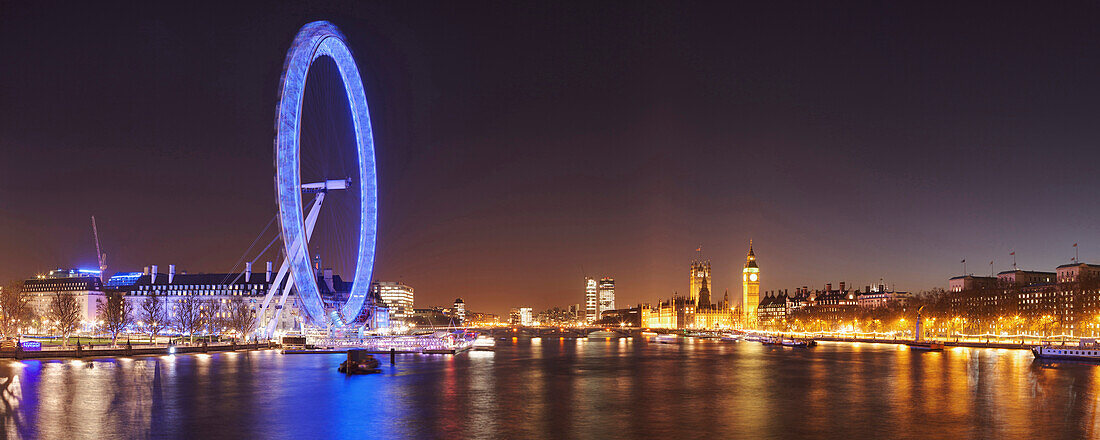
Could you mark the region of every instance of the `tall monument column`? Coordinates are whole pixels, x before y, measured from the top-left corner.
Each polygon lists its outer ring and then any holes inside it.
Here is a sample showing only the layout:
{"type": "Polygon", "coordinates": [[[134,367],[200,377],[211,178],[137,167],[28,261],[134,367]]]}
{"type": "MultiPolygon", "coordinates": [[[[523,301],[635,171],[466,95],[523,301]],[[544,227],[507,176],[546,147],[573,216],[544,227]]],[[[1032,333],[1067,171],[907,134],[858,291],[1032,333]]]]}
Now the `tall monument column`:
{"type": "Polygon", "coordinates": [[[742,320],[746,328],[751,327],[756,320],[756,310],[759,303],[759,297],[760,271],[758,267],[753,249],[751,239],[750,241],[750,247],[743,270],[742,308],[743,312],[742,320]]]}

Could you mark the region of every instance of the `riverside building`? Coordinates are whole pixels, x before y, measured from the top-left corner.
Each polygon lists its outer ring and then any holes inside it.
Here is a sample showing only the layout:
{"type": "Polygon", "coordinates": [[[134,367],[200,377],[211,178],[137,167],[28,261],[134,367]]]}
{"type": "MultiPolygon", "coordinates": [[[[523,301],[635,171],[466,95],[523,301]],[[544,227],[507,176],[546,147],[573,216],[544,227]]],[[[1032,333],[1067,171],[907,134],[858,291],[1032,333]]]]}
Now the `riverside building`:
{"type": "Polygon", "coordinates": [[[73,296],[80,308],[81,326],[84,331],[93,328],[98,320],[97,304],[105,299],[104,287],[98,271],[73,269],[71,270],[55,269],[46,274],[37,275],[34,279],[25,280],[21,290],[27,298],[28,304],[37,316],[48,320],[51,301],[58,295],[73,296]]]}
{"type": "Polygon", "coordinates": [[[585,319],[586,323],[591,324],[599,319],[599,310],[598,283],[594,278],[585,277],[585,319]]]}
{"type": "Polygon", "coordinates": [[[603,314],[609,311],[616,309],[615,304],[615,282],[614,278],[609,277],[605,277],[600,279],[598,287],[598,295],[599,299],[598,304],[598,319],[603,317],[603,314]]]}
{"type": "Polygon", "coordinates": [[[375,281],[371,286],[371,292],[379,298],[385,306],[389,308],[389,315],[391,323],[394,327],[405,326],[413,315],[414,303],[414,288],[399,282],[393,282],[375,281]]]}
{"type": "Polygon", "coordinates": [[[1048,335],[1064,334],[1079,337],[1100,337],[1100,265],[1073,263],[1058,266],[1054,272],[1015,270],[1000,272],[996,278],[967,276],[954,277],[949,280],[948,313],[952,316],[966,319],[968,331],[984,333],[1026,332],[1048,335]]]}

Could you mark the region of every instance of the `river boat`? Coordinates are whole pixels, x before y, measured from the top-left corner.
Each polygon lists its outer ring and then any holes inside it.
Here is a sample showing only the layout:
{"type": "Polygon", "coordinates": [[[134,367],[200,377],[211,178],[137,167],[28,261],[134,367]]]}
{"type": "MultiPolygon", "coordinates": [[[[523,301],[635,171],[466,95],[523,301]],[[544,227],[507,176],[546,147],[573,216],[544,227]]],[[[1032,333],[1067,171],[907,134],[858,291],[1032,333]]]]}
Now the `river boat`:
{"type": "Polygon", "coordinates": [[[621,336],[618,333],[609,331],[602,331],[594,331],[588,334],[587,337],[589,339],[604,339],[602,340],[611,339],[617,339],[621,336]]]}
{"type": "Polygon", "coordinates": [[[659,343],[670,344],[678,344],[682,343],[681,336],[674,334],[662,334],[655,337],[655,342],[659,343]]]}
{"type": "Polygon", "coordinates": [[[743,337],[744,341],[755,342],[763,342],[763,340],[767,338],[765,337],[760,335],[752,334],[748,334],[743,337]]]}
{"type": "Polygon", "coordinates": [[[1036,358],[1043,359],[1076,360],[1081,361],[1100,361],[1100,345],[1097,344],[1095,339],[1089,338],[1082,338],[1077,346],[1067,345],[1058,345],[1048,344],[1031,347],[1031,351],[1036,358]]]}
{"type": "Polygon", "coordinates": [[[817,345],[816,341],[813,339],[784,339],[780,341],[781,345],[788,347],[800,348],[804,348],[813,347],[817,345]]]}
{"type": "Polygon", "coordinates": [[[927,341],[914,341],[914,342],[905,343],[909,348],[914,350],[933,351],[942,351],[944,348],[944,344],[941,342],[927,341]]]}
{"type": "Polygon", "coordinates": [[[724,342],[738,342],[742,340],[743,338],[742,336],[733,334],[725,334],[719,337],[719,339],[724,342]]]}
{"type": "Polygon", "coordinates": [[[486,351],[495,349],[496,341],[490,336],[481,335],[477,337],[474,341],[472,345],[472,350],[484,350],[486,351]]]}
{"type": "Polygon", "coordinates": [[[379,365],[379,361],[362,349],[353,349],[348,351],[348,356],[347,360],[343,361],[338,368],[339,372],[347,374],[363,374],[380,373],[379,365]]]}
{"type": "Polygon", "coordinates": [[[765,345],[769,345],[778,346],[782,345],[782,339],[777,337],[764,337],[760,339],[761,344],[765,345]]]}

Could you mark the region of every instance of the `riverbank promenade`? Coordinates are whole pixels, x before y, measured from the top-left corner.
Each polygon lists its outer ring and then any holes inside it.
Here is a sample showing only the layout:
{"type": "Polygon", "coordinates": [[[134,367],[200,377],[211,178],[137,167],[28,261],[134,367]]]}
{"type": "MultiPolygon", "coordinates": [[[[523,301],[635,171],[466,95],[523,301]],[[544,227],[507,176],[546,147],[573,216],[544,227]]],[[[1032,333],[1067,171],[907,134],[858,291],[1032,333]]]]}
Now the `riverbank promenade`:
{"type": "Polygon", "coordinates": [[[53,346],[42,346],[40,350],[0,350],[0,358],[15,359],[81,358],[180,354],[254,350],[276,348],[277,344],[270,342],[240,344],[228,342],[202,343],[173,345],[159,344],[120,344],[114,347],[107,345],[91,346],[87,344],[79,345],[74,344],[67,347],[53,346]]]}

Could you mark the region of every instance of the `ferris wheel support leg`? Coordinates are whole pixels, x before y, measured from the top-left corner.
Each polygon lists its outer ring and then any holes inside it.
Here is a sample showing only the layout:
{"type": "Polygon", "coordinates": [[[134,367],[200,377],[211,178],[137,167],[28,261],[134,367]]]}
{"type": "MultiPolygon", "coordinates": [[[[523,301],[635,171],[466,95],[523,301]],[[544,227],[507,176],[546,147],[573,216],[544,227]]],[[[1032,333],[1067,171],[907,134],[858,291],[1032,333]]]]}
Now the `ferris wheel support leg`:
{"type": "MultiPolygon", "coordinates": [[[[285,258],[282,263],[273,284],[269,285],[269,290],[265,297],[259,315],[261,318],[266,316],[268,307],[269,307],[283,280],[287,275],[289,271],[289,258],[285,258]]],[[[322,192],[317,194],[305,221],[306,237],[306,242],[310,239],[315,228],[320,209],[326,194],[322,192]]],[[[268,322],[266,327],[265,336],[270,338],[274,335],[274,331],[278,324],[283,306],[291,288],[294,283],[288,281],[283,289],[282,294],[275,312],[275,316],[268,322]]],[[[295,252],[300,251],[305,247],[301,242],[296,242],[291,247],[295,252]]]]}
{"type": "Polygon", "coordinates": [[[292,286],[292,283],[287,283],[283,290],[281,297],[276,308],[274,317],[268,324],[266,334],[270,335],[274,335],[274,332],[277,327],[281,317],[281,313],[284,308],[286,300],[292,286]]]}
{"type": "MultiPolygon", "coordinates": [[[[278,292],[278,288],[287,274],[289,269],[289,261],[284,259],[276,276],[269,288],[262,303],[258,316],[262,319],[266,318],[268,309],[274,296],[278,292]]],[[[269,332],[265,332],[264,336],[269,338],[273,335],[269,332]]]]}

